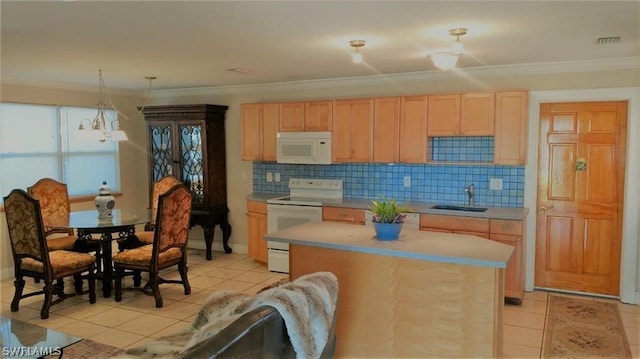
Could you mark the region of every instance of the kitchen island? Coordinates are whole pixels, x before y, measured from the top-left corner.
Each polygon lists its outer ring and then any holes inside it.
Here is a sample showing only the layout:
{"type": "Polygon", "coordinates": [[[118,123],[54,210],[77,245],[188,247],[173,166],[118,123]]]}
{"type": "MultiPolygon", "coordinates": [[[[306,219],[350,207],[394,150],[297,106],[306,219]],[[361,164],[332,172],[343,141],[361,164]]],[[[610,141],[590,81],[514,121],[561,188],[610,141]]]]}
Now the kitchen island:
{"type": "Polygon", "coordinates": [[[266,235],[265,240],[284,242],[290,244],[290,280],[315,271],[331,271],[337,276],[340,288],[339,292],[336,325],[337,342],[336,357],[499,357],[502,350],[502,334],[504,279],[504,269],[513,251],[511,246],[469,235],[403,229],[397,241],[377,241],[372,227],[328,222],[310,222],[266,235]]]}

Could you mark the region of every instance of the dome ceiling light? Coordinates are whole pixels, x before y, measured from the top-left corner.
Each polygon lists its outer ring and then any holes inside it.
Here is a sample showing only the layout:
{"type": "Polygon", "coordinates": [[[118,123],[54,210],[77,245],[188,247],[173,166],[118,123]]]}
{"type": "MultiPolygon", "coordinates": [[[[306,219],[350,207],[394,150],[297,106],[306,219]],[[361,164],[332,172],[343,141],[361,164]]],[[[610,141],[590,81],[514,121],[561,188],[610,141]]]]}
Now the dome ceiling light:
{"type": "Polygon", "coordinates": [[[467,28],[455,28],[449,30],[449,34],[456,37],[456,40],[452,47],[451,51],[436,53],[430,55],[432,61],[435,66],[443,71],[447,71],[456,66],[457,62],[459,58],[464,52],[464,48],[459,38],[467,33],[467,28]]]}
{"type": "Polygon", "coordinates": [[[360,48],[365,46],[365,40],[352,40],[349,42],[350,46],[354,48],[354,52],[352,54],[352,59],[353,63],[362,63],[363,61],[362,53],[359,50],[360,48]]]}

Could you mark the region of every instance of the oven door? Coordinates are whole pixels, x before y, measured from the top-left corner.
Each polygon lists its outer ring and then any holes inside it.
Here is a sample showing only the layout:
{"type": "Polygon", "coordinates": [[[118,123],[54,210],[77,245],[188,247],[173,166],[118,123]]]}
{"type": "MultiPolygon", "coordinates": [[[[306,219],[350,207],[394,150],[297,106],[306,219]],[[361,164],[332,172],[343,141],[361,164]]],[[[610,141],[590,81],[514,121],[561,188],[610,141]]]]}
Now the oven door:
{"type": "MultiPolygon", "coordinates": [[[[272,233],[304,223],[311,221],[322,221],[322,207],[314,206],[288,205],[286,204],[267,204],[267,229],[268,233],[272,233]]],[[[267,248],[274,249],[288,250],[288,244],[269,241],[267,243],[267,248]]]]}

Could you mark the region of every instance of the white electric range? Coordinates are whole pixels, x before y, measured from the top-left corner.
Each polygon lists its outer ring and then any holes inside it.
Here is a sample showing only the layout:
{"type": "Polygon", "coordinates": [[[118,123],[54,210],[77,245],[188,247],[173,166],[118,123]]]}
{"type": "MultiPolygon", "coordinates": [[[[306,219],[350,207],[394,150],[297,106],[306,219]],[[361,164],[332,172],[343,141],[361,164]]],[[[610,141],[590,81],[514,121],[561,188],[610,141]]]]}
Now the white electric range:
{"type": "MultiPolygon", "coordinates": [[[[340,201],[343,197],[343,181],[332,179],[312,179],[290,178],[289,183],[290,194],[286,196],[267,200],[267,231],[271,233],[311,221],[322,221],[322,204],[334,201],[340,201]]],[[[289,244],[268,241],[268,270],[276,272],[289,273],[289,244]]]]}

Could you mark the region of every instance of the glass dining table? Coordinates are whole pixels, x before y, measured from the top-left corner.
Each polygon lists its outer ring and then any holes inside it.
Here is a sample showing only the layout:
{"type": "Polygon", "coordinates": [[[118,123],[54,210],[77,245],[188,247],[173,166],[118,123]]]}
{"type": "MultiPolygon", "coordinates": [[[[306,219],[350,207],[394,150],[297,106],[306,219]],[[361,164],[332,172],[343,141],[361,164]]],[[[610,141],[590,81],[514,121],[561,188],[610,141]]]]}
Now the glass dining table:
{"type": "Polygon", "coordinates": [[[76,211],[72,211],[69,216],[69,220],[66,228],[76,230],[80,245],[84,241],[100,241],[100,246],[102,254],[102,269],[101,273],[103,297],[110,297],[112,288],[113,271],[112,256],[112,242],[114,238],[113,233],[117,233],[117,240],[124,243],[131,240],[135,240],[135,226],[147,223],[151,221],[151,209],[114,209],[112,213],[112,218],[106,219],[99,219],[97,210],[76,211]]]}

